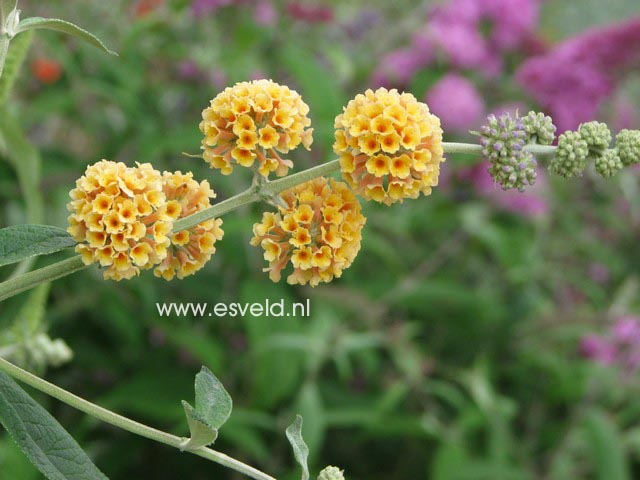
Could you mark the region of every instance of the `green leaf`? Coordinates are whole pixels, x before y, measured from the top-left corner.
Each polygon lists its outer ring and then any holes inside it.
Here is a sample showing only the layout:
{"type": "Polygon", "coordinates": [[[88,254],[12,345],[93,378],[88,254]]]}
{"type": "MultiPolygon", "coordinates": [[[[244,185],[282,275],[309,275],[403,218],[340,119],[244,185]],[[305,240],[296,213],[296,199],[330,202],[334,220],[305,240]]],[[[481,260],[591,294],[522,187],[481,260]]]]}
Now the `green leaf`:
{"type": "Polygon", "coordinates": [[[584,427],[586,432],[596,473],[596,478],[600,480],[630,480],[630,476],[624,450],[621,439],[616,427],[610,419],[601,410],[593,409],[585,415],[584,427]]]}
{"type": "Polygon", "coordinates": [[[293,449],[295,458],[302,468],[302,473],[301,480],[309,480],[309,471],[307,463],[309,452],[309,450],[302,436],[302,431],[303,419],[301,415],[296,415],[296,419],[286,430],[286,435],[293,449]]]}
{"type": "Polygon", "coordinates": [[[0,422],[32,463],[50,480],[107,480],[106,476],[94,465],[86,454],[77,443],[52,416],[37,403],[9,377],[0,372],[0,422]]]}
{"type": "Polygon", "coordinates": [[[66,248],[74,246],[77,242],[64,230],[57,227],[41,225],[18,225],[0,229],[0,266],[17,262],[30,257],[54,253],[66,248]]]}
{"type": "Polygon", "coordinates": [[[190,450],[211,444],[217,439],[218,434],[218,430],[211,427],[206,421],[203,416],[198,413],[188,402],[182,400],[182,403],[187,419],[190,431],[190,437],[182,449],[190,450]]]}
{"type": "Polygon", "coordinates": [[[216,440],[219,428],[228,420],[232,410],[232,399],[222,384],[209,369],[203,366],[200,372],[196,375],[195,384],[195,409],[186,401],[182,402],[190,429],[190,439],[180,448],[190,450],[208,445],[216,440]]]}
{"type": "Polygon", "coordinates": [[[23,63],[32,41],[33,36],[33,32],[30,31],[16,37],[11,41],[7,56],[5,60],[4,68],[0,80],[0,106],[5,104],[10,93],[14,85],[23,63]]]}
{"type": "Polygon", "coordinates": [[[203,366],[200,372],[196,375],[195,386],[196,400],[195,398],[196,411],[201,414],[208,424],[213,428],[218,429],[226,422],[230,415],[232,410],[232,399],[222,384],[209,369],[203,366]]]}
{"type": "Polygon", "coordinates": [[[107,48],[101,40],[91,33],[72,23],[64,20],[38,17],[30,17],[19,22],[18,29],[18,33],[34,29],[46,29],[53,30],[69,34],[78,38],[112,55],[117,55],[117,53],[107,48]]]}

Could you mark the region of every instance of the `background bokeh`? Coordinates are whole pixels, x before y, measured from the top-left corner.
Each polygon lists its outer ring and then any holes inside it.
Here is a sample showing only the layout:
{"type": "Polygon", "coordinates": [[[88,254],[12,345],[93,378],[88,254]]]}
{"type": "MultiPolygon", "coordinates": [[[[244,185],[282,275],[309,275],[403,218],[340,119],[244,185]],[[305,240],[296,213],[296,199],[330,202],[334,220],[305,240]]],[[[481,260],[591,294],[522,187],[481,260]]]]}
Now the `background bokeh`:
{"type": "MultiPolygon", "coordinates": [[[[104,406],[179,435],[187,435],[180,399],[192,400],[194,375],[202,364],[216,372],[234,398],[235,408],[215,447],[285,480],[299,476],[283,432],[296,413],[302,413],[313,472],[331,463],[345,469],[348,479],[628,479],[640,477],[640,277],[640,171],[631,169],[606,182],[590,171],[582,178],[564,182],[540,172],[538,184],[523,195],[496,190],[480,158],[450,155],[433,195],[393,206],[363,205],[368,219],[359,256],[341,279],[314,289],[271,283],[263,271],[261,251],[250,246],[251,227],[266,207],[258,204],[224,216],[225,237],[208,267],[189,279],[168,283],[148,273],[121,283],[104,281],[95,267],[53,283],[44,317],[50,337],[64,339],[75,353],[72,362],[46,370],[46,379],[104,406]],[[262,301],[266,298],[312,302],[310,318],[223,318],[159,317],[155,302],[207,302],[262,301]]],[[[541,109],[553,115],[562,130],[595,118],[609,123],[613,130],[640,127],[640,8],[636,0],[448,0],[443,2],[223,0],[53,1],[21,0],[23,16],[49,16],[72,20],[100,37],[120,54],[116,58],[53,32],[38,32],[7,108],[41,155],[41,179],[24,197],[15,166],[0,160],[0,226],[32,221],[34,197],[42,196],[42,222],[65,227],[68,192],[87,165],[104,158],[128,163],[151,162],[159,169],[193,171],[196,178],[208,178],[221,200],[243,190],[251,179],[237,168],[229,178],[180,153],[200,151],[199,113],[223,87],[247,79],[270,78],[295,88],[310,106],[315,136],[312,152],[296,151],[291,156],[298,170],[332,159],[333,120],[347,100],[364,89],[381,85],[409,90],[442,116],[447,141],[473,141],[470,133],[489,112],[541,109]]],[[[241,478],[234,472],[99,423],[55,401],[33,393],[87,450],[110,479],[178,479],[241,478]]],[[[4,433],[0,437],[0,478],[25,480],[41,478],[4,433]]],[[[8,331],[28,293],[0,305],[1,328],[8,331]]]]}

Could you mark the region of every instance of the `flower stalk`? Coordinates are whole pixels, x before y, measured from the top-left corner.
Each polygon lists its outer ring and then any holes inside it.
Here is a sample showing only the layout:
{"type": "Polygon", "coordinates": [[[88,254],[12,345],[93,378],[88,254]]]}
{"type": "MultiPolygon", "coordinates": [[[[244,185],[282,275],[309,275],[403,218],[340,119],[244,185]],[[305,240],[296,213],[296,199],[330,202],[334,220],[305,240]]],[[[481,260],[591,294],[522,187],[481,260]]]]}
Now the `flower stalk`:
{"type": "MultiPolygon", "coordinates": [[[[76,409],[107,423],[132,433],[169,446],[180,449],[185,439],[140,423],[92,403],[45,380],[22,369],[0,357],[0,370],[18,380],[76,409]]],[[[234,470],[256,480],[275,480],[275,478],[253,467],[220,452],[206,447],[200,447],[189,452],[234,470]]]]}
{"type": "MultiPolygon", "coordinates": [[[[172,225],[175,232],[190,229],[201,223],[210,219],[219,217],[242,206],[260,201],[266,198],[271,198],[289,189],[317,178],[329,175],[341,169],[337,159],[273,181],[256,183],[246,190],[236,195],[187,217],[178,220],[172,225]]],[[[75,256],[70,258],[4,281],[0,285],[0,301],[4,300],[43,283],[57,279],[86,268],[80,256],[75,256]]],[[[465,154],[480,155],[482,151],[482,146],[477,144],[443,142],[444,152],[448,154],[465,154]]],[[[524,148],[539,157],[552,158],[557,147],[533,144],[524,148]]]]}

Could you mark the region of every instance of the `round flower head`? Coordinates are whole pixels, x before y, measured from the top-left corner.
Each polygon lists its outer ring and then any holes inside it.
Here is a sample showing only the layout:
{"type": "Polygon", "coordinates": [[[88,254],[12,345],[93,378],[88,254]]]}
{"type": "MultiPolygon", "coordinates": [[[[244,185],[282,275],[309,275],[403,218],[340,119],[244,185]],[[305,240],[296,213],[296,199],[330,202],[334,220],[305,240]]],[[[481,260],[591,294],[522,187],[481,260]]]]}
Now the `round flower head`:
{"type": "Polygon", "coordinates": [[[313,129],[309,128],[311,122],[308,116],[309,108],[297,92],[269,80],[257,80],[249,82],[242,82],[227,88],[212,100],[209,107],[203,111],[200,129],[204,136],[202,142],[203,158],[214,168],[220,169],[225,176],[232,172],[234,164],[246,167],[256,167],[262,176],[267,177],[273,171],[278,176],[284,176],[293,165],[292,161],[282,159],[278,152],[286,154],[302,143],[308,151],[312,142],[313,129]]]}
{"type": "MultiPolygon", "coordinates": [[[[190,229],[173,233],[170,237],[170,244],[166,258],[154,269],[154,274],[167,280],[171,280],[176,276],[181,279],[194,273],[202,268],[216,251],[215,243],[223,238],[222,219],[210,219],[190,229]]],[[[191,172],[184,174],[178,171],[174,173],[170,172],[163,172],[163,191],[167,200],[167,212],[176,219],[188,216],[210,207],[210,198],[215,198],[215,194],[206,179],[200,183],[194,180],[191,172]]]]}
{"type": "Polygon", "coordinates": [[[523,192],[527,185],[534,185],[537,175],[536,169],[537,163],[532,154],[524,149],[528,135],[522,118],[514,117],[508,112],[503,114],[498,118],[492,114],[487,117],[487,123],[481,127],[480,131],[475,133],[480,135],[483,155],[488,159],[491,165],[488,170],[494,181],[501,185],[503,190],[516,189],[523,192]]]}
{"type": "Polygon", "coordinates": [[[337,467],[333,466],[328,466],[322,470],[319,474],[316,480],[345,480],[343,470],[341,470],[337,467]]]}
{"type": "Polygon", "coordinates": [[[251,245],[260,246],[264,249],[264,258],[270,265],[264,270],[268,272],[270,279],[275,282],[279,281],[283,270],[291,262],[294,271],[286,278],[289,284],[308,284],[315,286],[322,282],[327,282],[342,275],[342,271],[351,265],[360,248],[361,230],[367,219],[361,214],[361,206],[354,194],[345,183],[321,177],[293,188],[281,195],[286,206],[280,206],[278,213],[264,212],[261,222],[254,224],[251,245]]]}
{"type": "Polygon", "coordinates": [[[554,125],[551,117],[545,115],[541,112],[530,111],[526,116],[522,117],[522,124],[526,133],[531,140],[534,136],[538,144],[551,145],[555,138],[556,126],[554,125]]]}
{"type": "Polygon", "coordinates": [[[633,130],[625,129],[620,131],[616,137],[616,145],[619,150],[619,154],[622,161],[625,166],[631,166],[640,163],[640,130],[633,130]]]}
{"type": "Polygon", "coordinates": [[[592,149],[600,150],[608,148],[612,138],[611,132],[606,124],[595,121],[594,121],[581,124],[578,130],[581,136],[586,142],[589,148],[592,149]]]}
{"type": "Polygon", "coordinates": [[[339,155],[343,179],[367,200],[374,200],[388,205],[406,198],[417,198],[421,192],[427,196],[438,183],[440,163],[444,161],[442,142],[443,133],[438,117],[430,113],[426,104],[419,102],[410,94],[382,88],[375,91],[368,90],[363,94],[358,94],[344,109],[343,113],[336,117],[334,151],[339,155]]]}
{"type": "Polygon", "coordinates": [[[162,175],[149,164],[140,164],[136,167],[128,167],[123,163],[104,160],[86,168],[84,175],[76,183],[76,188],[70,192],[71,200],[66,207],[70,211],[68,231],[78,243],[75,251],[80,253],[85,264],[98,263],[104,268],[103,278],[116,280],[127,279],[139,274],[140,270],[152,268],[166,257],[173,218],[168,211],[166,199],[162,189],[162,175]]]}
{"type": "Polygon", "coordinates": [[[552,172],[565,178],[577,176],[580,176],[586,167],[586,160],[589,153],[588,145],[579,132],[567,131],[558,137],[558,146],[556,151],[556,155],[550,162],[549,168],[552,172]]]}
{"type": "Polygon", "coordinates": [[[617,149],[606,149],[602,155],[598,155],[595,160],[595,167],[598,174],[605,178],[609,178],[618,173],[623,168],[623,164],[619,156],[617,149]]]}

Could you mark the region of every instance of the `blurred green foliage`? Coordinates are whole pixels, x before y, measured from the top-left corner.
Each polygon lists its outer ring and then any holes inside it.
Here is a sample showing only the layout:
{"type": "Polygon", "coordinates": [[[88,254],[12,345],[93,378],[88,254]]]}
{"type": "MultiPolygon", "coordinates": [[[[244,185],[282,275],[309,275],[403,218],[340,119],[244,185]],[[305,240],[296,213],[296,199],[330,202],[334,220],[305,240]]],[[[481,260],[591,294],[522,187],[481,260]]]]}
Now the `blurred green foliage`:
{"type": "MultiPolygon", "coordinates": [[[[234,399],[234,413],[221,431],[216,448],[284,479],[298,476],[284,432],[296,413],[302,414],[313,473],[330,463],[345,469],[348,480],[428,478],[432,480],[572,478],[634,479],[640,470],[639,379],[587,363],[578,356],[578,339],[618,314],[638,312],[640,200],[637,172],[628,172],[608,183],[589,175],[573,182],[552,181],[544,193],[551,210],[537,220],[502,211],[464,185],[447,181],[429,197],[388,208],[366,203],[367,220],[360,257],[339,281],[312,289],[271,283],[263,272],[261,252],[249,246],[252,226],[266,206],[254,205],[224,216],[225,237],[209,266],[190,279],[167,283],[148,274],[121,284],[104,281],[96,268],[54,282],[43,320],[51,336],[64,338],[76,354],[72,364],[46,372],[48,380],[104,406],[179,435],[189,435],[180,400],[191,396],[194,374],[203,364],[216,373],[234,399]],[[217,318],[159,317],[155,302],[243,302],[264,300],[311,301],[310,318],[217,318]],[[607,279],[594,279],[592,270],[606,265],[607,279]]],[[[0,162],[0,225],[26,223],[37,214],[41,194],[46,223],[65,227],[68,192],[87,165],[104,158],[128,163],[151,162],[159,169],[193,171],[196,178],[208,178],[221,200],[243,190],[251,178],[240,171],[227,178],[180,152],[198,153],[200,112],[222,87],[255,76],[265,76],[296,88],[309,104],[316,133],[313,152],[291,154],[298,170],[330,159],[334,117],[352,95],[368,86],[368,77],[385,51],[407,39],[425,8],[412,2],[335,2],[336,22],[307,25],[281,14],[275,26],[257,25],[247,4],[224,8],[209,16],[193,18],[185,1],[173,1],[144,16],[134,16],[133,1],[39,2],[21,1],[24,13],[69,19],[89,29],[120,53],[116,59],[51,32],[38,33],[2,120],[15,118],[40,153],[27,150],[16,161],[0,162]],[[356,41],[346,35],[342,24],[366,6],[379,8],[385,21],[356,41]],[[30,66],[43,57],[60,63],[63,75],[57,82],[43,85],[30,66]],[[40,178],[37,167],[27,167],[36,154],[42,157],[40,178]],[[186,61],[196,66],[197,75],[185,75],[186,61]]],[[[233,472],[109,427],[42,396],[36,395],[111,479],[239,478],[233,472]]],[[[635,2],[627,0],[621,10],[568,9],[567,1],[546,2],[541,30],[554,39],[634,11],[635,2]]],[[[4,434],[0,440],[0,478],[27,480],[40,478],[4,434]]],[[[29,293],[0,304],[0,325],[7,330],[29,293]]],[[[414,79],[415,93],[421,96],[444,72],[436,69],[414,79]]],[[[452,172],[474,160],[452,157],[444,167],[452,172]]]]}

